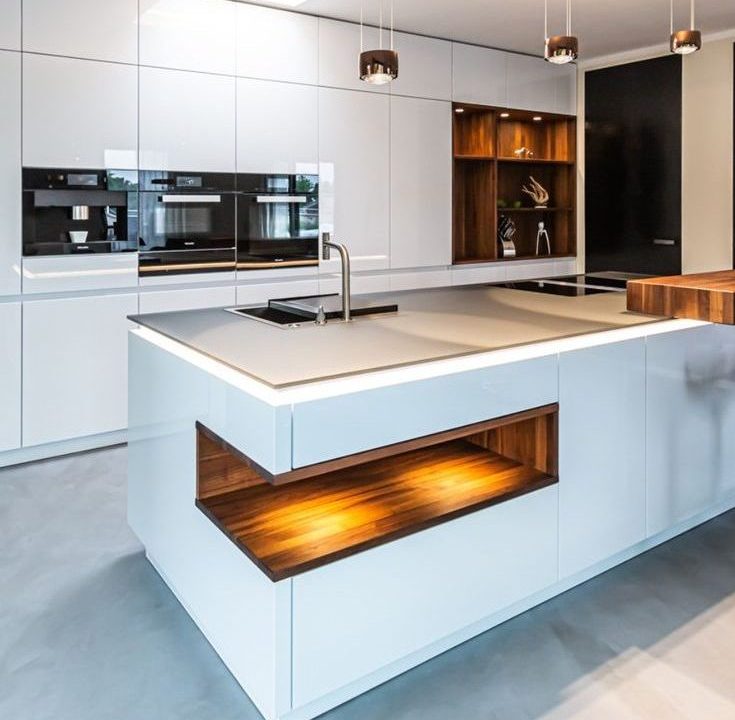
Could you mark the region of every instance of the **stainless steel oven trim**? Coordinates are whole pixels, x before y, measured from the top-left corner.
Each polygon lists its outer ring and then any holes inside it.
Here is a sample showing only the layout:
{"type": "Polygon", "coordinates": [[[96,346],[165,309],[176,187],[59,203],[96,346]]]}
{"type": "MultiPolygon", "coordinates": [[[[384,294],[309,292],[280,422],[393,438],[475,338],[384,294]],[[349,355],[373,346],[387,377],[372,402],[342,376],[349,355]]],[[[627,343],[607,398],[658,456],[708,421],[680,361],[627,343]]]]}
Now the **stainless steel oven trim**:
{"type": "Polygon", "coordinates": [[[297,203],[302,204],[307,202],[307,197],[302,195],[297,196],[279,195],[258,195],[255,202],[263,204],[268,203],[274,204],[277,203],[297,203]]]}
{"type": "Polygon", "coordinates": [[[183,194],[168,194],[159,196],[159,201],[165,203],[209,203],[214,204],[221,203],[222,200],[221,195],[205,195],[183,194]]]}

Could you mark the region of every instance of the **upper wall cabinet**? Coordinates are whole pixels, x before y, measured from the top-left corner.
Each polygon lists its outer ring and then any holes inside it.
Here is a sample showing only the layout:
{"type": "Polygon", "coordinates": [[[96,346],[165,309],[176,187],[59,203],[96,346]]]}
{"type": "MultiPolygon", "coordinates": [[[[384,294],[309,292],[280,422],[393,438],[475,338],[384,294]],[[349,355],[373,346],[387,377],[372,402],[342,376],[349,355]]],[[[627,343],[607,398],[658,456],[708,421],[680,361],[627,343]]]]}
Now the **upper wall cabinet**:
{"type": "Polygon", "coordinates": [[[393,96],[391,100],[391,193],[394,200],[391,204],[391,268],[401,268],[450,265],[451,259],[452,152],[451,137],[451,105],[447,102],[393,96]]]}
{"type": "Polygon", "coordinates": [[[566,66],[558,66],[547,62],[541,58],[512,54],[508,54],[508,106],[513,108],[576,115],[576,65],[566,66]]]}
{"type": "MultiPolygon", "coordinates": [[[[389,85],[370,85],[359,79],[360,29],[358,24],[329,20],[319,18],[319,85],[383,93],[389,92],[389,85]]],[[[371,27],[364,27],[364,49],[377,48],[379,43],[378,29],[371,27]]],[[[383,39],[387,40],[387,32],[383,39]]]]}
{"type": "Polygon", "coordinates": [[[234,3],[237,14],[237,74],[246,77],[287,81],[301,83],[316,84],[318,79],[319,28],[317,19],[310,16],[260,7],[249,4],[234,3]]]}
{"type": "Polygon", "coordinates": [[[556,66],[555,91],[555,100],[556,112],[564,114],[573,115],[577,115],[577,67],[574,63],[569,65],[556,66]]]}
{"type": "Polygon", "coordinates": [[[140,0],[140,64],[145,65],[235,75],[236,61],[236,18],[237,4],[226,0],[140,0]]]}
{"type": "Polygon", "coordinates": [[[396,32],[394,38],[394,45],[399,54],[399,76],[391,85],[392,94],[446,100],[452,99],[452,46],[451,42],[396,32]]]}
{"type": "MultiPolygon", "coordinates": [[[[345,243],[350,251],[355,271],[387,268],[389,261],[389,98],[368,93],[335,89],[321,88],[319,92],[320,216],[322,230],[333,232],[335,241],[345,243]]],[[[328,273],[339,266],[339,259],[321,263],[320,268],[328,273]]]]}
{"type": "Polygon", "coordinates": [[[501,51],[455,43],[453,43],[453,99],[457,102],[464,102],[496,106],[508,106],[508,92],[506,83],[508,54],[501,51]]]}
{"type": "Polygon", "coordinates": [[[21,127],[21,62],[19,53],[0,51],[0,125],[0,295],[12,295],[20,293],[21,223],[21,155],[20,149],[21,127]]]}
{"type": "Polygon", "coordinates": [[[186,170],[205,172],[234,172],[236,163],[235,144],[235,123],[236,79],[232,77],[141,67],[140,72],[140,165],[142,169],[161,170],[186,170]]]}
{"type": "Polygon", "coordinates": [[[237,172],[278,173],[318,173],[318,89],[314,86],[238,78],[237,87],[237,172]]]}
{"type": "Polygon", "coordinates": [[[25,54],[23,58],[23,165],[42,167],[116,168],[121,169],[137,167],[137,69],[132,66],[83,60],[25,54]]]}
{"type": "Polygon", "coordinates": [[[27,51],[83,58],[131,63],[137,63],[137,30],[138,0],[117,0],[112,1],[85,0],[23,0],[23,49],[27,51]]]}
{"type": "Polygon", "coordinates": [[[19,50],[21,46],[21,0],[0,0],[0,49],[19,50]]]}

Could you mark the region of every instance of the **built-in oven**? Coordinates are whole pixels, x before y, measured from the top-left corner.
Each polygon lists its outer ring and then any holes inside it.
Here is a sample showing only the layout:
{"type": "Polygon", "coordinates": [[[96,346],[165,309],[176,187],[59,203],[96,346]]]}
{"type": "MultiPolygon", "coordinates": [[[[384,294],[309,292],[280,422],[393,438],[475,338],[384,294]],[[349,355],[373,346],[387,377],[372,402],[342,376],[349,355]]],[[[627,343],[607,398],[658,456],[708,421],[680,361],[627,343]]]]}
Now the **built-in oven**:
{"type": "Polygon", "coordinates": [[[228,271],[234,271],[236,262],[236,174],[219,173],[161,172],[141,171],[139,202],[140,206],[139,261],[139,272],[141,276],[228,271]]]}
{"type": "Polygon", "coordinates": [[[138,171],[93,169],[22,168],[23,200],[23,256],[35,256],[133,252],[137,250],[138,242],[137,223],[138,171]]]}
{"type": "Polygon", "coordinates": [[[283,175],[253,174],[239,174],[237,182],[238,189],[237,218],[238,225],[237,268],[244,270],[291,266],[318,265],[319,209],[319,197],[318,176],[301,174],[283,175]]]}

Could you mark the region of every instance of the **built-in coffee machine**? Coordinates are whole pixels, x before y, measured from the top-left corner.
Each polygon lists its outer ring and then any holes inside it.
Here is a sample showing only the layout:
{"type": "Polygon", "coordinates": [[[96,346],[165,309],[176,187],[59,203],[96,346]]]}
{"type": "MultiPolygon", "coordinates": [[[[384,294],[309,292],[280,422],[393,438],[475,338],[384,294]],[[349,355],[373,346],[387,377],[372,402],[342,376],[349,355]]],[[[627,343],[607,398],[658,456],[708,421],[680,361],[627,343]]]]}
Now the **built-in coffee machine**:
{"type": "Polygon", "coordinates": [[[138,202],[138,172],[126,170],[24,168],[22,173],[23,191],[23,255],[30,256],[130,252],[138,250],[137,206],[138,202]]]}

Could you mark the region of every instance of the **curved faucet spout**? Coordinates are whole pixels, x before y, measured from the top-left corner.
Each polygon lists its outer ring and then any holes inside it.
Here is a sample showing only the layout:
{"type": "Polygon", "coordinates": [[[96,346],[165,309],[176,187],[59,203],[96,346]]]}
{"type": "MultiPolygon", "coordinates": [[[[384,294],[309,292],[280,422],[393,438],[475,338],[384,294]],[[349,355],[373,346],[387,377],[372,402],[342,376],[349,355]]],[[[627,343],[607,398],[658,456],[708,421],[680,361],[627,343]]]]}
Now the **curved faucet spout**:
{"type": "Polygon", "coordinates": [[[341,259],[342,283],[343,320],[347,322],[351,321],[351,302],[350,263],[349,252],[344,244],[331,241],[331,234],[325,231],[322,235],[322,257],[327,261],[330,257],[330,249],[334,249],[338,251],[341,259]]]}

